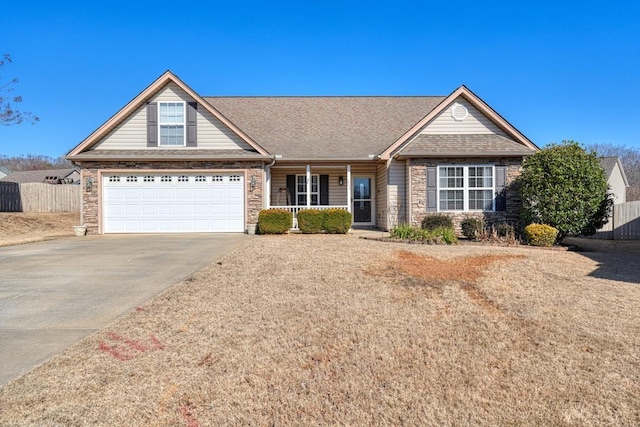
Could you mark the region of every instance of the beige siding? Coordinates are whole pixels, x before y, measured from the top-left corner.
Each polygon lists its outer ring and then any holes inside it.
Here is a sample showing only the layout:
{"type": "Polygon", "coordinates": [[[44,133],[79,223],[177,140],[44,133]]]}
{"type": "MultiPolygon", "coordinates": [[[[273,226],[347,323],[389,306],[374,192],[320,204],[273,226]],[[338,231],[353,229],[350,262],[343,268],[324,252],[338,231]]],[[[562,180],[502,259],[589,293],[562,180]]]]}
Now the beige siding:
{"type": "Polygon", "coordinates": [[[405,181],[406,183],[405,161],[392,160],[389,166],[387,181],[387,196],[388,228],[401,224],[406,222],[406,190],[405,181]]]}
{"type": "Polygon", "coordinates": [[[617,163],[616,163],[610,177],[609,176],[608,183],[613,194],[614,204],[626,203],[626,188],[622,174],[619,167],[617,163]]]}
{"type": "MultiPolygon", "coordinates": [[[[147,149],[146,107],[144,106],[138,109],[100,141],[95,147],[106,150],[124,150],[129,149],[136,150],[147,149]]],[[[240,149],[251,150],[250,146],[230,130],[219,120],[201,106],[199,106],[197,111],[198,149],[240,149]]],[[[170,83],[151,99],[152,102],[177,101],[194,102],[192,98],[175,84],[170,83]]],[[[149,150],[158,150],[154,146],[149,150]]]]}
{"type": "MultiPolygon", "coordinates": [[[[347,184],[346,169],[342,169],[338,168],[334,169],[321,168],[315,169],[312,166],[311,173],[319,175],[329,175],[329,205],[334,206],[345,206],[347,203],[347,184]],[[340,187],[339,180],[342,175],[344,184],[340,187]]],[[[305,167],[296,167],[298,168],[272,169],[271,174],[271,206],[282,206],[287,205],[287,194],[286,175],[303,175],[307,173],[305,167]]],[[[291,195],[291,202],[295,205],[295,195],[291,195]]]]}
{"type": "Polygon", "coordinates": [[[386,163],[380,163],[377,167],[376,180],[375,184],[376,188],[375,194],[376,200],[376,227],[385,230],[388,228],[387,209],[388,200],[387,199],[387,183],[388,173],[386,163]]]}
{"type": "Polygon", "coordinates": [[[505,135],[505,133],[487,117],[478,110],[467,101],[462,98],[458,98],[448,106],[448,107],[429,123],[423,129],[420,133],[423,134],[492,134],[505,135]],[[452,117],[452,106],[456,103],[460,104],[467,108],[468,112],[468,116],[459,122],[452,117]]]}

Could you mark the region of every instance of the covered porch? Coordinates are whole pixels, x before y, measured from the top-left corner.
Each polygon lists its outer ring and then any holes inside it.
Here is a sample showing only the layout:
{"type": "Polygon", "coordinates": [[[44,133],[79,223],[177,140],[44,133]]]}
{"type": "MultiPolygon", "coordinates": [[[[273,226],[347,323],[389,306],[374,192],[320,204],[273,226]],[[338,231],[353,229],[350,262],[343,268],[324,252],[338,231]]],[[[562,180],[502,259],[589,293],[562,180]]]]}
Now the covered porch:
{"type": "Polygon", "coordinates": [[[343,209],[353,214],[353,227],[376,227],[376,166],[371,164],[288,164],[286,165],[276,165],[268,169],[266,174],[265,199],[267,203],[266,209],[283,209],[291,212],[293,218],[292,229],[297,229],[297,213],[304,209],[343,209]]]}

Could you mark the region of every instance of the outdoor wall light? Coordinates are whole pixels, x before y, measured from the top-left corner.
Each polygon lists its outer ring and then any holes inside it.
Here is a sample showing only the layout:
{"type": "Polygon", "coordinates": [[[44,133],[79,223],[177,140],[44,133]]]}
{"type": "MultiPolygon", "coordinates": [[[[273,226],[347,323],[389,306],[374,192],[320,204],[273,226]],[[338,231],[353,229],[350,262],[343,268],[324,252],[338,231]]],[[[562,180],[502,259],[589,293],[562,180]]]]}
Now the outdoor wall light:
{"type": "Polygon", "coordinates": [[[340,186],[344,185],[344,179],[341,175],[338,180],[338,182],[340,186]]]}
{"type": "Polygon", "coordinates": [[[254,190],[256,186],[256,178],[255,176],[251,176],[250,183],[251,190],[254,190]]]}
{"type": "Polygon", "coordinates": [[[88,177],[85,183],[85,189],[87,192],[91,192],[92,190],[93,185],[93,181],[91,177],[88,177]]]}

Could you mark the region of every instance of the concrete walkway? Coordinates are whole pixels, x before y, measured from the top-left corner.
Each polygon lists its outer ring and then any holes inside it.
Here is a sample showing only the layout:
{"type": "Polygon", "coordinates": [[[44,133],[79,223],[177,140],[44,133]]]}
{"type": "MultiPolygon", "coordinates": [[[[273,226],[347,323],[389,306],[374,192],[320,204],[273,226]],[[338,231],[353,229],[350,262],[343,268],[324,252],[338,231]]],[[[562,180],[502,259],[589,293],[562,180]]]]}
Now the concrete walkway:
{"type": "Polygon", "coordinates": [[[243,234],[195,234],[138,235],[119,235],[76,237],[23,245],[0,247],[0,385],[11,381],[76,342],[108,324],[253,237],[243,234]]]}

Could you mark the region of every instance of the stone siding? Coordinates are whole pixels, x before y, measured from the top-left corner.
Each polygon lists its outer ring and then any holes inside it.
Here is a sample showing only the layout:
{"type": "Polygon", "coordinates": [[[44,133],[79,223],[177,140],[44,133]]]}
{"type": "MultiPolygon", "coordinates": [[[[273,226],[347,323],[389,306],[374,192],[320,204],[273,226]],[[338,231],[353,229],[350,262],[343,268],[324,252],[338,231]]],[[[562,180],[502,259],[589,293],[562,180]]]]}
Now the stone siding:
{"type": "Polygon", "coordinates": [[[427,214],[426,185],[426,168],[447,165],[492,165],[502,165],[507,167],[506,196],[506,211],[494,212],[446,212],[453,217],[457,230],[460,226],[460,222],[466,217],[474,216],[483,218],[488,225],[506,222],[515,226],[519,220],[521,201],[515,183],[516,178],[520,175],[521,171],[522,158],[426,158],[424,159],[411,159],[409,163],[410,171],[410,198],[411,202],[410,211],[410,224],[414,226],[420,226],[422,221],[427,214]]]}
{"type": "Polygon", "coordinates": [[[101,183],[98,178],[98,171],[103,170],[129,170],[133,172],[145,170],[195,170],[199,169],[226,170],[247,170],[245,186],[247,190],[246,195],[246,226],[257,224],[259,211],[263,208],[263,162],[232,161],[224,162],[182,161],[137,162],[117,161],[115,162],[84,162],[80,164],[83,185],[89,177],[94,182],[91,191],[86,191],[84,184],[82,190],[82,214],[81,223],[86,226],[88,234],[99,234],[99,193],[101,189],[101,183]],[[252,190],[250,184],[252,177],[255,177],[256,187],[252,190]]]}

